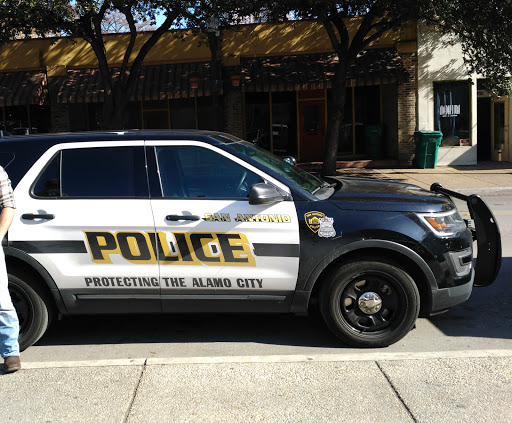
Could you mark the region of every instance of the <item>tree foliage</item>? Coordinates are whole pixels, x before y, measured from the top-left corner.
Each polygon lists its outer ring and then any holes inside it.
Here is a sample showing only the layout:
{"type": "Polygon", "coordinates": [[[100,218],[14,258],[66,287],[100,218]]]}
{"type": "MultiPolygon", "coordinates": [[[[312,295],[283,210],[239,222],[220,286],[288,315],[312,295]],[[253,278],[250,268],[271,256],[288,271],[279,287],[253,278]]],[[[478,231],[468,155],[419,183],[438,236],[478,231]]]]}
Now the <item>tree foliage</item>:
{"type": "Polygon", "coordinates": [[[13,39],[28,38],[36,36],[44,36],[58,33],[59,23],[64,19],[72,17],[72,8],[69,1],[55,0],[0,0],[0,44],[13,39]]]}

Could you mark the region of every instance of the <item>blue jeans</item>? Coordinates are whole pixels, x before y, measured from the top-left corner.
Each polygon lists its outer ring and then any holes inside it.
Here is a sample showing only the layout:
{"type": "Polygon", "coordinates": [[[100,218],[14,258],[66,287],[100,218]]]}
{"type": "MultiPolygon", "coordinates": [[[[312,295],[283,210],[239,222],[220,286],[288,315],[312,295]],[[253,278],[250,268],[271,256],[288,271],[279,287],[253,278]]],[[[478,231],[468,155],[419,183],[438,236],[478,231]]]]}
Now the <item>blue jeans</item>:
{"type": "Polygon", "coordinates": [[[8,289],[8,280],[3,249],[0,246],[0,354],[2,358],[10,356],[19,356],[20,354],[18,341],[19,331],[19,323],[17,314],[10,297],[8,289]]]}

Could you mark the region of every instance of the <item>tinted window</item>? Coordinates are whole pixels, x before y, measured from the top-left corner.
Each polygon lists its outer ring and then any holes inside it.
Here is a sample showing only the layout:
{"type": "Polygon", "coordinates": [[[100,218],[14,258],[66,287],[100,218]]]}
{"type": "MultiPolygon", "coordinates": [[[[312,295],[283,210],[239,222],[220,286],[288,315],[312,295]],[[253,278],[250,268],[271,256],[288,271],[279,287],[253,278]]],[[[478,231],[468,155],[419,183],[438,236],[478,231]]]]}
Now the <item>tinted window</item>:
{"type": "Polygon", "coordinates": [[[247,198],[251,186],[256,183],[263,182],[262,178],[226,157],[208,149],[197,147],[182,146],[184,147],[157,147],[156,152],[161,181],[163,196],[168,197],[220,198],[247,198]]]}
{"type": "Polygon", "coordinates": [[[55,157],[45,169],[36,183],[33,191],[36,196],[51,197],[125,198],[148,197],[148,187],[145,166],[145,159],[143,147],[107,147],[99,148],[64,150],[55,157]]]}
{"type": "Polygon", "coordinates": [[[60,184],[60,161],[61,153],[59,152],[50,162],[43,171],[36,182],[33,191],[36,196],[41,197],[61,197],[60,184]]]}

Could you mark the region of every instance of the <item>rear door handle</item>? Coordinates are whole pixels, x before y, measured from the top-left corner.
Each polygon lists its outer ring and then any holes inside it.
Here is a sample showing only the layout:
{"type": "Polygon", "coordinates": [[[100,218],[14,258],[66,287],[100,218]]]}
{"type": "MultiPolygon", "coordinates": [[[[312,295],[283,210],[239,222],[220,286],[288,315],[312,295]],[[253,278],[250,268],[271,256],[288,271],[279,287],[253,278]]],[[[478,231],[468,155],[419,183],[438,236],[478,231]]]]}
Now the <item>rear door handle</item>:
{"type": "Polygon", "coordinates": [[[28,213],[30,214],[23,214],[21,217],[22,219],[27,220],[43,219],[44,220],[51,220],[55,218],[55,215],[53,214],[32,214],[28,213]]]}
{"type": "Polygon", "coordinates": [[[200,217],[196,215],[167,215],[166,218],[167,221],[178,221],[185,220],[192,221],[196,221],[200,219],[200,217]]]}

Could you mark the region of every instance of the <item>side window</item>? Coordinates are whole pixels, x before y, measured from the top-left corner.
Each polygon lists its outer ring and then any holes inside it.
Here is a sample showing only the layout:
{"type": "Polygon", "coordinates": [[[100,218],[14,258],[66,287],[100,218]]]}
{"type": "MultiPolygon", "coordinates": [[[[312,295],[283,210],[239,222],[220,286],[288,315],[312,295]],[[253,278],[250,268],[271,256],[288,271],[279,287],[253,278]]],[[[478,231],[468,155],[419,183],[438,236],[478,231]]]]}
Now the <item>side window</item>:
{"type": "Polygon", "coordinates": [[[107,147],[63,150],[56,156],[52,160],[42,173],[36,183],[33,191],[36,196],[43,197],[68,197],[75,198],[79,197],[96,198],[148,198],[148,186],[146,174],[144,148],[138,147],[107,147]]]}
{"type": "Polygon", "coordinates": [[[61,197],[60,174],[60,162],[61,154],[59,151],[52,159],[40,175],[36,182],[33,189],[33,193],[38,197],[61,197]]]}
{"type": "Polygon", "coordinates": [[[156,147],[156,153],[163,194],[164,197],[218,198],[247,198],[251,186],[256,183],[263,182],[261,177],[226,157],[208,149],[191,146],[178,146],[174,147],[156,147]]]}

